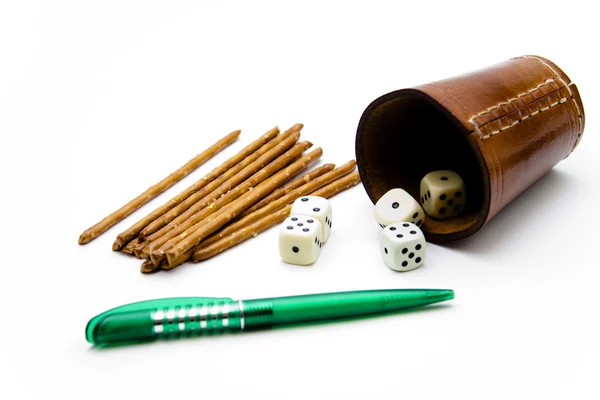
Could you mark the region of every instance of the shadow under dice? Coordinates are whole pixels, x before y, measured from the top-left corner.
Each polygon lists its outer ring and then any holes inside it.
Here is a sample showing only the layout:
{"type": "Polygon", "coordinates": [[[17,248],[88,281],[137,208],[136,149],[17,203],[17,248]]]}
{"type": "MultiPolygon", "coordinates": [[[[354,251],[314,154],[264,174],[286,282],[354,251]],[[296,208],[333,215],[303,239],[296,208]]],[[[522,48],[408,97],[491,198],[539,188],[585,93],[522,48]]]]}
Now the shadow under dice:
{"type": "Polygon", "coordinates": [[[310,216],[318,220],[321,224],[323,230],[322,237],[322,241],[323,243],[327,241],[329,237],[332,225],[332,208],[330,202],[325,198],[317,196],[302,196],[294,201],[292,206],[290,215],[301,215],[310,216]]]}
{"type": "Polygon", "coordinates": [[[308,265],[313,263],[318,259],[322,245],[322,227],[320,222],[316,218],[302,215],[292,215],[285,220],[281,226],[279,237],[279,250],[281,258],[288,263],[298,265],[308,265]]]}
{"type": "Polygon", "coordinates": [[[422,232],[415,224],[405,222],[403,223],[395,223],[391,224],[382,230],[380,237],[380,248],[383,261],[390,268],[397,271],[409,271],[419,267],[425,262],[426,248],[426,243],[425,238],[422,232]]]}
{"type": "Polygon", "coordinates": [[[402,189],[397,188],[389,191],[382,196],[377,202],[375,206],[375,217],[379,225],[383,228],[395,222],[411,222],[420,227],[423,222],[425,215],[423,210],[419,204],[409,193],[402,189]]]}
{"type": "Polygon", "coordinates": [[[445,219],[459,215],[465,209],[466,195],[465,188],[463,179],[455,172],[447,170],[429,172],[421,181],[420,192],[421,196],[420,200],[426,213],[430,216],[439,219],[445,219]]]}

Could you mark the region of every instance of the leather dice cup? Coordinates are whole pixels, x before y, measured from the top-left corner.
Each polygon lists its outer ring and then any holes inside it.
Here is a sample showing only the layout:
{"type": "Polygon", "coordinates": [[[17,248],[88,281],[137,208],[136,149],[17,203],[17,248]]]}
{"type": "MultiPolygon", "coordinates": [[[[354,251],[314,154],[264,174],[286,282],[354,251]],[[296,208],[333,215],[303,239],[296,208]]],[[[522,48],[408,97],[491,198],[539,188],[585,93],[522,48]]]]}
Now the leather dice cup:
{"type": "Polygon", "coordinates": [[[420,182],[427,173],[437,170],[453,170],[464,179],[469,196],[465,211],[459,216],[444,220],[427,219],[422,229],[428,241],[436,243],[464,238],[477,232],[506,205],[571,153],[581,140],[585,122],[583,105],[577,88],[563,71],[550,61],[539,56],[523,56],[456,77],[386,94],[373,101],[363,113],[358,127],[356,139],[356,159],[363,184],[373,204],[390,189],[402,188],[418,199],[420,182]]]}

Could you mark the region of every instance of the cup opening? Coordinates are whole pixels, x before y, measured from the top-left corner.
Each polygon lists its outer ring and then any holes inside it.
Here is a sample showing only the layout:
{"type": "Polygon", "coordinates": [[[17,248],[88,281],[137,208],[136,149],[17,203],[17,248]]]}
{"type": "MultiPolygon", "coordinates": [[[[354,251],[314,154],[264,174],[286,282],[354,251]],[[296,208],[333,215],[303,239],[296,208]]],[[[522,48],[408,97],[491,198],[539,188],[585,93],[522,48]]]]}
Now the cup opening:
{"type": "Polygon", "coordinates": [[[403,188],[416,199],[420,199],[420,181],[430,171],[446,169],[455,171],[464,179],[467,196],[466,208],[461,215],[443,221],[428,217],[422,227],[424,234],[429,241],[438,242],[457,239],[472,234],[483,225],[489,204],[487,170],[483,161],[479,159],[480,154],[468,138],[469,132],[437,102],[418,90],[406,89],[387,94],[374,101],[365,111],[359,124],[356,141],[357,161],[363,184],[373,204],[389,190],[395,188],[403,188]]]}

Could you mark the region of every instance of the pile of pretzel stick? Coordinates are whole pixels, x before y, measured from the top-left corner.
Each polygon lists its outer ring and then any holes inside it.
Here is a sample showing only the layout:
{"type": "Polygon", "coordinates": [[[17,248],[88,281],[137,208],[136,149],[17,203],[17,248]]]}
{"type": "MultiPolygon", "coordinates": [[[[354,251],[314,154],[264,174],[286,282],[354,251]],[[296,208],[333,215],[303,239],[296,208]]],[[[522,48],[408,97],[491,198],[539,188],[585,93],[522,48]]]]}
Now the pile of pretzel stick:
{"type": "MultiPolygon", "coordinates": [[[[149,273],[161,270],[170,270],[188,261],[199,262],[210,258],[280,223],[289,215],[292,203],[299,197],[309,194],[329,198],[358,184],[360,180],[354,159],[337,168],[332,164],[326,164],[307,172],[303,172],[311,165],[319,160],[323,153],[321,147],[308,151],[313,145],[307,141],[299,141],[303,124],[296,124],[281,134],[277,127],[270,130],[166,203],[149,214],[118,235],[113,245],[113,250],[131,254],[144,261],[141,267],[141,273],[149,273]]],[[[194,158],[181,168],[83,233],[78,240],[80,244],[86,243],[98,236],[151,199],[164,191],[238,138],[240,131],[234,131],[194,158]]]]}

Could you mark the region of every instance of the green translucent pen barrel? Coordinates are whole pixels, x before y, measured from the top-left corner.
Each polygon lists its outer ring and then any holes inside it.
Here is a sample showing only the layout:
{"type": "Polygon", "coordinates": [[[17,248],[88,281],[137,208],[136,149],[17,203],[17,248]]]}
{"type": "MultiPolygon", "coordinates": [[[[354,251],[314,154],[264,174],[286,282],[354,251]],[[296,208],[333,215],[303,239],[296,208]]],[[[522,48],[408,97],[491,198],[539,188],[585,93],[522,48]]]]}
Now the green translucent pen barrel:
{"type": "Polygon", "coordinates": [[[246,328],[256,328],[294,323],[301,323],[331,320],[342,318],[366,316],[422,306],[451,299],[455,296],[452,290],[408,289],[403,290],[377,290],[318,294],[250,300],[243,301],[243,312],[244,324],[246,328]]]}

